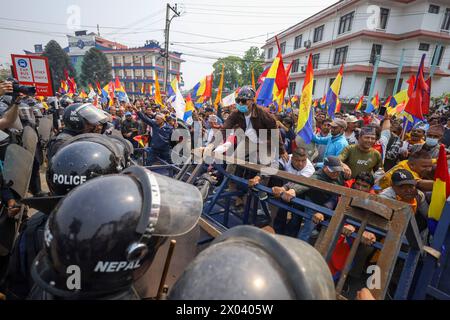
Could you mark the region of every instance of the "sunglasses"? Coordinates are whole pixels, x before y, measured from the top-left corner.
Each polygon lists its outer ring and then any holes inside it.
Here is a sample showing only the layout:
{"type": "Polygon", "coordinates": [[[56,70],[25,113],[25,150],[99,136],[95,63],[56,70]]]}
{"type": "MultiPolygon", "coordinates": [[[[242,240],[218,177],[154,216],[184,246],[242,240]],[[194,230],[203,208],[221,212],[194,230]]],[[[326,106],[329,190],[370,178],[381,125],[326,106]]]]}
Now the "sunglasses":
{"type": "Polygon", "coordinates": [[[236,100],[235,98],[235,102],[238,104],[246,104],[247,100],[248,99],[237,98],[236,100]]]}

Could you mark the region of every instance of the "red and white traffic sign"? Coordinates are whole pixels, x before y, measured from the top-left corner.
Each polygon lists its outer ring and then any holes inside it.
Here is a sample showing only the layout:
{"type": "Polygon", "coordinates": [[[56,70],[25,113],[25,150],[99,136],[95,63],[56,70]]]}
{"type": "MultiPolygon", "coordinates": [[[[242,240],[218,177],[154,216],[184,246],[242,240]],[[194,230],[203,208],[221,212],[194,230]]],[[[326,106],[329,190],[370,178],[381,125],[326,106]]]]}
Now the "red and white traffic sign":
{"type": "Polygon", "coordinates": [[[30,86],[36,86],[36,96],[53,96],[53,92],[48,61],[47,57],[40,56],[22,55],[11,54],[14,73],[14,75],[21,85],[30,86]]]}

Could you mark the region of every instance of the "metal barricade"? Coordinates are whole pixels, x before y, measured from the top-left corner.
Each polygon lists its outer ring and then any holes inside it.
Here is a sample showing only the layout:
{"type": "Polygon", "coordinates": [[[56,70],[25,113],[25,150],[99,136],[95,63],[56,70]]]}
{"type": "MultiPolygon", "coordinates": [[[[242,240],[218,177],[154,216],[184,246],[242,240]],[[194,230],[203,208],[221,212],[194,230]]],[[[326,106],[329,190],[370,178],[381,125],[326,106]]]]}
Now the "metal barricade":
{"type": "MultiPolygon", "coordinates": [[[[277,178],[307,186],[320,192],[326,192],[339,196],[338,204],[334,210],[329,209],[306,200],[294,198],[289,204],[273,197],[271,188],[260,184],[248,190],[248,179],[227,173],[221,165],[214,166],[224,177],[222,182],[208,199],[205,204],[200,226],[204,229],[213,237],[238,224],[248,224],[254,222],[259,203],[267,215],[267,204],[287,210],[308,220],[312,220],[311,210],[323,214],[330,219],[320,223],[327,228],[321,240],[316,242],[315,247],[329,262],[343,226],[348,223],[356,227],[357,231],[351,235],[354,239],[352,246],[336,286],[337,298],[344,298],[341,293],[363,234],[365,230],[372,232],[377,236],[377,241],[373,246],[381,251],[376,264],[380,271],[380,286],[376,288],[369,288],[376,299],[384,299],[398,258],[405,260],[394,298],[399,299],[406,299],[410,290],[418,261],[423,249],[423,245],[412,210],[408,204],[347,188],[281,171],[276,174],[277,178]],[[243,215],[239,215],[230,205],[231,198],[244,194],[248,195],[243,215]],[[270,197],[266,200],[261,201],[255,193],[259,191],[266,192],[270,197]],[[227,190],[228,185],[232,182],[240,186],[241,190],[233,191],[227,190]],[[299,207],[312,209],[300,211],[299,207]]],[[[263,166],[243,162],[239,162],[238,166],[249,171],[260,172],[263,166]]]]}

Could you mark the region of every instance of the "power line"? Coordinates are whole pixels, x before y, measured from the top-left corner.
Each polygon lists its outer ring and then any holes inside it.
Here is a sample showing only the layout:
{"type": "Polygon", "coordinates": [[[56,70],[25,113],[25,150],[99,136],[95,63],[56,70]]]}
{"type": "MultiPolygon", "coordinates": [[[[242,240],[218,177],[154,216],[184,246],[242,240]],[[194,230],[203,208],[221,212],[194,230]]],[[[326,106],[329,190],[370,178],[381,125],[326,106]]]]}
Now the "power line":
{"type": "MultiPolygon", "coordinates": [[[[13,19],[4,17],[0,17],[0,21],[1,20],[16,22],[24,22],[38,24],[57,25],[61,26],[65,26],[68,24],[51,22],[33,20],[17,19],[13,19]]],[[[134,28],[134,26],[128,27],[101,26],[101,28],[106,29],[127,30],[131,28],[134,28]]],[[[160,10],[155,14],[149,15],[137,21],[141,22],[155,16],[160,14],[163,10],[160,10]]],[[[97,28],[97,25],[80,25],[80,27],[87,28],[97,28]]]]}
{"type": "MultiPolygon", "coordinates": [[[[173,42],[176,44],[212,44],[220,43],[239,42],[243,42],[246,40],[252,39],[264,36],[267,36],[267,33],[259,35],[250,37],[249,37],[237,39],[230,39],[221,41],[199,42],[173,42]]],[[[254,43],[256,42],[251,42],[254,43]]]]}

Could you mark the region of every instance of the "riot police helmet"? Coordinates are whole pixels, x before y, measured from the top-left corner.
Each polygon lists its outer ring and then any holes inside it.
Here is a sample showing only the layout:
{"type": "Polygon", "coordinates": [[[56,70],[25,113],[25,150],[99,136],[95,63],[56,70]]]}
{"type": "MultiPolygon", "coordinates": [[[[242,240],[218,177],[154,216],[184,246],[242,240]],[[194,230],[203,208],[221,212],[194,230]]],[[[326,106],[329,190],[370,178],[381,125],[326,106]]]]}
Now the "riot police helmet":
{"type": "Polygon", "coordinates": [[[60,105],[64,108],[65,108],[74,103],[73,99],[72,99],[68,96],[63,96],[60,100],[60,105]]]}
{"type": "Polygon", "coordinates": [[[129,163],[124,152],[115,140],[103,135],[97,134],[83,134],[72,138],[65,142],[50,160],[46,174],[47,183],[49,187],[50,191],[53,195],[66,195],[70,190],[92,178],[108,174],[118,173],[124,169],[129,163]]]}
{"type": "Polygon", "coordinates": [[[107,113],[97,108],[93,104],[87,103],[75,103],[66,108],[64,112],[63,119],[64,125],[66,129],[75,133],[82,133],[93,132],[97,126],[101,125],[105,125],[110,119],[107,113]]]}
{"type": "Polygon", "coordinates": [[[256,227],[248,226],[237,226],[220,235],[209,247],[204,250],[194,259],[169,292],[169,299],[178,300],[268,300],[319,300],[335,299],[335,291],[332,277],[326,262],[317,250],[307,243],[294,238],[280,235],[273,235],[256,227]]]}
{"type": "Polygon", "coordinates": [[[46,102],[50,109],[58,109],[59,107],[59,102],[57,98],[55,97],[48,97],[46,102]]]}
{"type": "Polygon", "coordinates": [[[19,113],[19,117],[22,122],[27,122],[33,124],[35,124],[36,121],[34,112],[33,111],[33,107],[24,101],[22,101],[19,103],[19,107],[18,109],[19,113]]]}
{"type": "Polygon", "coordinates": [[[69,192],[67,196],[61,200],[50,215],[44,231],[44,248],[32,263],[31,274],[37,286],[57,297],[65,299],[98,299],[129,290],[133,283],[145,273],[153,260],[156,252],[166,237],[186,234],[196,225],[202,210],[202,200],[199,191],[192,185],[153,173],[142,167],[133,166],[125,170],[120,174],[107,175],[90,180],[69,192]],[[67,282],[71,274],[68,270],[72,266],[77,266],[80,277],[79,286],[75,288],[67,288],[67,282]]]}

